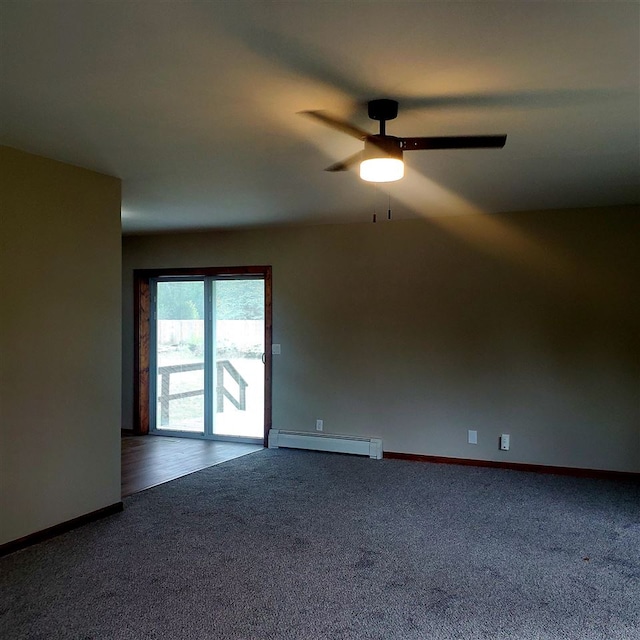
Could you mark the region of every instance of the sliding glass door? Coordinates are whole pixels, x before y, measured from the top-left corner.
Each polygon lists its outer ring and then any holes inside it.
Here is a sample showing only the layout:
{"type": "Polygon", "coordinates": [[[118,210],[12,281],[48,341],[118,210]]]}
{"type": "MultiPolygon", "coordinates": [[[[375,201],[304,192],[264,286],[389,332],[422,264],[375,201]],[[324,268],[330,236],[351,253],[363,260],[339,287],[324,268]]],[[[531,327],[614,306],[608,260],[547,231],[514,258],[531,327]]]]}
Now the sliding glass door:
{"type": "Polygon", "coordinates": [[[214,383],[215,393],[214,402],[213,433],[218,435],[262,438],[264,429],[264,385],[265,323],[264,304],[265,294],[264,279],[228,279],[213,282],[214,326],[214,383]]]}
{"type": "Polygon", "coordinates": [[[150,394],[149,431],[156,434],[262,442],[265,430],[265,279],[261,276],[162,276],[150,279],[150,394]]]}
{"type": "Polygon", "coordinates": [[[204,281],[160,280],[155,282],[155,294],[154,298],[156,375],[155,427],[157,431],[177,431],[203,435],[205,431],[205,358],[204,281]]]}

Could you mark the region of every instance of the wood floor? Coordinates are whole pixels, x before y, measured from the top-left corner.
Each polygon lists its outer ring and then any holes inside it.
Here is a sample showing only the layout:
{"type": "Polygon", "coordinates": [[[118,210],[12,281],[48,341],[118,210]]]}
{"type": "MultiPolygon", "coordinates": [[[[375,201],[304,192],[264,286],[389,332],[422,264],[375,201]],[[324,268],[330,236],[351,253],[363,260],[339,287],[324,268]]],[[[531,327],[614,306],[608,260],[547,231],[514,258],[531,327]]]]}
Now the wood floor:
{"type": "Polygon", "coordinates": [[[148,436],[122,436],[122,498],[135,493],[213,465],[257,451],[264,447],[259,445],[147,435],[148,436]]]}

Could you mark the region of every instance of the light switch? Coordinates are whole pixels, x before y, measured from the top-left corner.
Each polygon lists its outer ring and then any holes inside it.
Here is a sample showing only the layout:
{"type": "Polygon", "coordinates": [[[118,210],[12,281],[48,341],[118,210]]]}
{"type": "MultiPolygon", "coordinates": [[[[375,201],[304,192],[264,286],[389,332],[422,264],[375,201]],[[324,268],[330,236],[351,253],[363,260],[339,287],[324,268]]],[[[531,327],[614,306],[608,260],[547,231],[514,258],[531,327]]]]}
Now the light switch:
{"type": "Polygon", "coordinates": [[[280,355],[281,353],[281,345],[279,344],[272,344],[272,355],[280,355]]]}

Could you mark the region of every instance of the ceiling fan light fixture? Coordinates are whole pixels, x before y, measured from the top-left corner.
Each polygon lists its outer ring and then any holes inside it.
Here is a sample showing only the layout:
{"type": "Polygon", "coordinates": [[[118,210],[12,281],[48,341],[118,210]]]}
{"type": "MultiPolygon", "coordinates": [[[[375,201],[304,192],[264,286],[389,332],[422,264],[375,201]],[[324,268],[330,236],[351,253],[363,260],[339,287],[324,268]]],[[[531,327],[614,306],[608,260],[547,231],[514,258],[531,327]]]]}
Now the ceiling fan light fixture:
{"type": "Polygon", "coordinates": [[[360,163],[360,178],[369,182],[391,182],[399,180],[404,177],[404,164],[402,160],[397,158],[382,157],[380,158],[372,158],[364,160],[360,163]]]}
{"type": "Polygon", "coordinates": [[[376,99],[368,102],[368,115],[372,119],[380,122],[380,134],[372,134],[348,122],[331,116],[321,111],[308,111],[304,112],[323,123],[364,142],[364,151],[355,153],[343,161],[337,162],[326,168],[329,172],[347,171],[360,161],[360,176],[363,180],[376,183],[397,181],[404,177],[403,151],[450,149],[503,148],[508,135],[504,134],[465,136],[443,136],[397,137],[386,134],[386,122],[397,118],[398,108],[398,101],[387,99],[376,99]]]}
{"type": "Polygon", "coordinates": [[[392,182],[401,179],[404,175],[403,153],[397,138],[390,136],[371,136],[365,143],[363,158],[360,164],[360,177],[364,180],[370,182],[392,182]]]}

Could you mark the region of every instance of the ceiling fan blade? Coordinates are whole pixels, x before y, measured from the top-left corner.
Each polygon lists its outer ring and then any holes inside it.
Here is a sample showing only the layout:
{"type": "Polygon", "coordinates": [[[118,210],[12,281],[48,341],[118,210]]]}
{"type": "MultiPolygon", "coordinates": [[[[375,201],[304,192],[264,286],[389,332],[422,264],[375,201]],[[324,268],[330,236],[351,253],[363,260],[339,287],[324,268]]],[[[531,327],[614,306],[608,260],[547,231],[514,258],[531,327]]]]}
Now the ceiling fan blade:
{"type": "Polygon", "coordinates": [[[360,140],[364,140],[371,134],[345,121],[340,120],[330,115],[323,111],[302,111],[301,114],[312,117],[329,126],[360,140]]]}
{"type": "Polygon", "coordinates": [[[325,171],[335,172],[342,171],[346,171],[361,160],[362,155],[362,151],[359,151],[343,161],[335,163],[325,169],[325,171]]]}
{"type": "Polygon", "coordinates": [[[417,150],[444,149],[490,148],[501,148],[505,146],[507,135],[481,135],[479,136],[452,136],[430,137],[413,137],[401,138],[401,146],[404,151],[417,150]]]}

